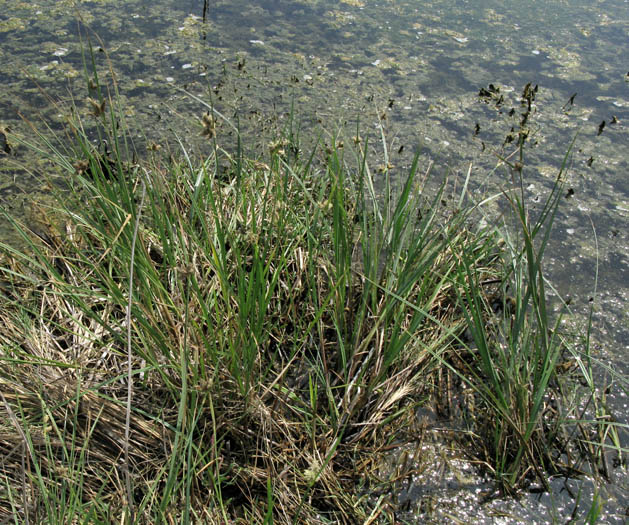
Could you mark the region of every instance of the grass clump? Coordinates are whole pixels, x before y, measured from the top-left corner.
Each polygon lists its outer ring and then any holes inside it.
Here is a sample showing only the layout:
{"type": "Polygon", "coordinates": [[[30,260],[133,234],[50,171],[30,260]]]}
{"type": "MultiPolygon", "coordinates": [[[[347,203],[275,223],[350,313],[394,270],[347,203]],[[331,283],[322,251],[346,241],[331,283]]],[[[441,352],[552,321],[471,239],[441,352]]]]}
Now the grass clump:
{"type": "MultiPolygon", "coordinates": [[[[195,164],[186,153],[171,163],[131,164],[114,132],[108,137],[113,151],[103,154],[74,126],[76,147],[67,155],[52,147],[54,162],[72,178],[72,192],[46,212],[51,225],[34,236],[18,223],[29,250],[2,246],[0,411],[7,415],[0,429],[3,453],[0,515],[54,523],[81,521],[156,523],[293,522],[371,522],[393,516],[387,498],[371,499],[364,495],[381,483],[374,475],[386,447],[409,440],[417,407],[442,373],[453,373],[472,388],[483,407],[472,418],[483,439],[484,459],[504,486],[516,488],[534,471],[544,480],[543,449],[554,442],[541,415],[560,354],[555,326],[548,325],[540,261],[544,248],[534,243],[539,228],[520,215],[523,244],[510,244],[510,256],[502,260],[494,228],[472,228],[462,194],[457,211],[443,212],[444,185],[430,196],[424,190],[430,167],[420,173],[418,155],[401,186],[395,191],[385,169],[382,196],[377,196],[366,153],[341,147],[304,157],[294,133],[287,133],[271,144],[269,158],[255,159],[221,149],[213,133],[213,153],[195,164]],[[515,307],[496,331],[488,328],[496,317],[487,285],[515,286],[515,307]]],[[[549,218],[557,204],[550,199],[549,218]]],[[[524,203],[512,200],[516,212],[524,203]]]]}
{"type": "MultiPolygon", "coordinates": [[[[375,449],[393,440],[391,429],[411,416],[424,377],[460,325],[451,290],[457,262],[450,245],[468,234],[462,213],[445,225],[437,221],[440,193],[426,207],[416,159],[398,199],[390,188],[384,207],[376,200],[372,177],[362,153],[350,170],[339,148],[329,154],[323,168],[315,169],[315,156],[295,158],[300,146],[282,138],[266,163],[228,154],[217,146],[211,156],[196,166],[184,160],[162,167],[127,166],[119,157],[104,159],[79,135],[82,172],[74,174],[73,202],[51,212],[64,229],[52,227],[34,240],[24,231],[30,246],[28,255],[5,245],[2,349],[6,366],[3,376],[5,410],[15,413],[15,421],[4,429],[37,474],[23,487],[17,471],[5,470],[11,512],[49,514],[44,504],[72,494],[76,507],[66,505],[59,511],[107,520],[130,508],[141,522],[167,520],[326,521],[368,519],[369,506],[360,500],[357,489],[370,473],[358,467],[375,449]],[[32,503],[27,508],[19,501],[28,488],[32,503]],[[128,425],[126,395],[133,384],[128,425]],[[123,485],[128,474],[131,491],[123,485]],[[64,481],[57,480],[61,464],[64,481]],[[18,440],[15,426],[25,435],[18,440]]],[[[77,163],[64,157],[56,159],[65,168],[77,163]]]]}

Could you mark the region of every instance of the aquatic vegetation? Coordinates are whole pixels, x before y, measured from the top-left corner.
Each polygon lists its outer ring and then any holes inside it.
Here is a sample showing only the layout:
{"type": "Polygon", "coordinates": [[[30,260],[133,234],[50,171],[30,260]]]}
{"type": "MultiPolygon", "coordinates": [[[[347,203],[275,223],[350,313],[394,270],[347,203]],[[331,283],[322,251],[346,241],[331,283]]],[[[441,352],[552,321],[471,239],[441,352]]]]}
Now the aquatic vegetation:
{"type": "MultiPolygon", "coordinates": [[[[627,244],[623,226],[627,216],[624,148],[627,117],[623,96],[628,74],[615,45],[627,13],[608,4],[609,16],[599,17],[600,3],[569,10],[570,24],[557,24],[568,12],[561,3],[538,3],[525,10],[511,2],[494,6],[429,2],[419,11],[416,3],[404,0],[360,6],[321,0],[286,1],[281,8],[268,3],[223,2],[208,10],[205,2],[184,8],[155,0],[149,16],[137,1],[125,2],[125,10],[111,10],[111,2],[79,4],[84,22],[103,35],[109,51],[99,50],[94,63],[102,88],[118,89],[119,118],[132,116],[142,138],[131,132],[139,152],[118,147],[110,137],[104,146],[101,125],[112,120],[111,105],[95,91],[97,84],[84,88],[71,2],[11,3],[11,28],[0,32],[0,71],[6,90],[1,106],[6,133],[0,131],[0,203],[15,219],[28,225],[42,243],[75,236],[75,228],[52,212],[53,234],[32,221],[58,202],[50,202],[49,160],[32,154],[23,142],[32,140],[32,129],[17,120],[16,108],[29,119],[39,111],[56,133],[63,133],[66,122],[76,117],[68,108],[52,105],[36,84],[74,99],[91,143],[81,151],[67,151],[69,140],[55,145],[68,161],[55,182],[80,188],[74,176],[90,181],[101,172],[112,182],[122,175],[140,199],[142,168],[157,172],[182,171],[182,150],[189,152],[192,173],[201,170],[192,150],[221,161],[210,169],[223,184],[229,177],[236,150],[244,144],[249,153],[241,158],[247,169],[276,172],[270,158],[292,165],[297,155],[303,161],[312,154],[312,167],[320,174],[334,150],[348,170],[346,203],[358,199],[351,182],[360,170],[347,136],[341,149],[337,140],[317,141],[319,126],[328,130],[360,114],[362,126],[358,150],[382,132],[389,151],[371,147],[355,155],[371,167],[375,195],[382,193],[387,176],[394,196],[404,186],[417,141],[423,144],[420,169],[437,159],[430,180],[437,185],[448,171],[473,161],[467,190],[479,202],[484,192],[509,189],[513,173],[505,162],[518,140],[517,128],[521,120],[520,85],[539,83],[539,95],[534,105],[536,130],[526,152],[524,191],[520,200],[530,208],[529,229],[536,223],[537,212],[552,192],[562,158],[572,136],[581,133],[563,174],[566,182],[544,268],[561,295],[570,296],[571,306],[563,307],[551,288],[550,325],[561,350],[560,370],[571,380],[594,367],[613,381],[606,403],[565,413],[565,419],[608,421],[607,403],[621,402],[625,345],[627,244]],[[299,108],[302,130],[299,142],[279,134],[294,101],[299,108]],[[220,118],[206,119],[198,103],[184,92],[212,101],[213,109],[235,120],[239,133],[220,118]],[[581,330],[593,308],[588,343],[566,332],[581,330]],[[480,87],[495,88],[497,97],[477,97],[480,87]],[[137,162],[147,151],[158,166],[137,162]],[[228,151],[215,156],[214,144],[223,145],[228,151]],[[596,292],[590,289],[600,260],[596,292]],[[553,316],[564,313],[557,328],[553,316]]],[[[496,382],[486,381],[471,336],[485,338],[493,362],[507,359],[527,338],[510,340],[505,334],[511,327],[513,284],[489,287],[481,277],[480,307],[493,309],[480,317],[488,323],[480,337],[468,328],[453,344],[460,356],[431,363],[445,383],[436,389],[429,373],[417,380],[444,394],[437,404],[441,415],[459,416],[461,434],[484,437],[466,442],[471,456],[488,464],[486,471],[508,487],[542,483],[516,474],[518,464],[528,467],[527,451],[516,461],[531,398],[523,393],[517,401],[518,414],[494,435],[494,423],[505,408],[481,390],[489,385],[507,399],[523,390],[527,373],[537,368],[522,366],[499,375],[496,382]],[[492,347],[495,336],[510,344],[492,347]],[[476,375],[477,390],[465,382],[476,375]]],[[[508,239],[523,221],[512,221],[497,234],[507,240],[488,271],[493,277],[516,260],[527,263],[517,248],[523,237],[508,239]]],[[[614,425],[598,425],[587,430],[578,422],[572,434],[600,444],[614,425]]],[[[539,340],[536,319],[522,305],[519,318],[531,341],[539,340]]],[[[585,471],[615,471],[598,451],[585,453],[598,459],[585,471]]],[[[17,248],[10,220],[0,223],[0,239],[17,248]]],[[[464,307],[475,304],[454,293],[447,299],[461,308],[461,323],[469,323],[464,307]]],[[[453,292],[468,280],[463,259],[459,259],[453,292]]],[[[427,209],[437,193],[422,187],[421,210],[427,209]]],[[[58,247],[46,255],[63,270],[58,247]]],[[[326,193],[318,206],[330,213],[332,200],[326,193]]],[[[478,223],[497,225],[497,213],[490,213],[478,223]]],[[[602,391],[591,378],[582,379],[593,393],[602,391]]],[[[409,433],[423,431],[409,415],[409,433]]],[[[543,432],[533,431],[532,436],[543,440],[547,422],[542,418],[543,432]]],[[[552,414],[556,402],[551,394],[545,399],[552,414]]],[[[500,210],[511,215],[516,207],[505,203],[500,210]]],[[[557,457],[543,457],[549,472],[557,457]]],[[[459,200],[444,189],[447,204],[459,200]]],[[[347,265],[365,273],[354,258],[347,265]]],[[[302,470],[310,480],[313,470],[308,464],[302,470]]],[[[152,228],[140,222],[140,236],[152,228]]],[[[341,317],[333,323],[349,332],[341,317]]],[[[600,499],[609,508],[608,497],[602,489],[600,499]]],[[[116,260],[112,269],[133,263],[116,260]]]]}
{"type": "MultiPolygon", "coordinates": [[[[566,346],[547,312],[541,260],[562,187],[558,184],[536,222],[530,222],[520,193],[507,194],[518,225],[516,237],[504,237],[508,250],[504,256],[497,228],[474,225],[475,204],[467,200],[468,177],[457,195],[444,184],[430,191],[431,164],[422,167],[417,154],[401,186],[391,180],[388,144],[382,140],[383,170],[374,172],[367,161],[367,144],[334,133],[325,139],[329,146],[303,152],[301,132],[292,118],[269,146],[265,158],[250,158],[240,140],[232,150],[220,147],[217,127],[238,128],[202,99],[201,135],[213,145],[211,154],[198,160],[181,144],[180,154],[164,160],[153,147],[153,160],[136,161],[122,111],[110,97],[98,116],[101,147],[90,142],[79,121],[70,122],[67,136],[21,144],[45,155],[71,182],[71,189],[42,211],[49,224],[35,232],[6,215],[26,242],[27,250],[3,244],[0,271],[0,358],[4,364],[0,377],[0,446],[4,452],[1,513],[35,521],[67,522],[73,519],[140,522],[350,522],[392,518],[398,510],[390,498],[366,499],[362,493],[393,487],[376,476],[387,448],[418,441],[414,431],[417,407],[454,415],[456,390],[464,383],[474,392],[464,405],[465,424],[482,441],[460,444],[490,467],[499,486],[514,491],[536,479],[544,484],[549,471],[571,471],[545,459],[561,448],[562,413],[557,388],[564,384],[556,370],[566,346]],[[442,205],[453,199],[454,209],[442,205]]],[[[510,167],[521,175],[523,158],[510,167]]],[[[600,434],[598,447],[605,446],[609,434],[600,434]]],[[[411,463],[401,473],[410,476],[411,463]]]]}

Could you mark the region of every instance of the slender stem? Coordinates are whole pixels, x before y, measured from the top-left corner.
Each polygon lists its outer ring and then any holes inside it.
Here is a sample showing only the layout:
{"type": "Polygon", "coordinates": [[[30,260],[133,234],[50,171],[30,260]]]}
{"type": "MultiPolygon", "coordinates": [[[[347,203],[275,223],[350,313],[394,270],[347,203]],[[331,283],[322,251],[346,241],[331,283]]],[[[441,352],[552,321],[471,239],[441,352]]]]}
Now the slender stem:
{"type": "Polygon", "coordinates": [[[134,513],[131,483],[129,452],[131,404],[133,391],[132,369],[131,328],[131,314],[133,291],[134,261],[135,253],[135,249],[139,226],[140,219],[146,193],[146,184],[142,179],[142,195],[138,210],[134,227],[132,242],[130,263],[129,286],[129,293],[126,316],[127,332],[127,368],[128,376],[125,430],[124,450],[125,470],[125,481],[127,496],[127,501],[129,512],[129,522],[134,524],[134,513]]]}

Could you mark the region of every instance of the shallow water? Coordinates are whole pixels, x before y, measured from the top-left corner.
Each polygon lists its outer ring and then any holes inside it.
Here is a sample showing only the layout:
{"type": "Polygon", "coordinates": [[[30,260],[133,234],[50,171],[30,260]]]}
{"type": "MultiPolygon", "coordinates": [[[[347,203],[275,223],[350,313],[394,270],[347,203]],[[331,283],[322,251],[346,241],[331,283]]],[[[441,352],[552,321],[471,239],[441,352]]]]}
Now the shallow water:
{"type": "MultiPolygon", "coordinates": [[[[463,174],[472,161],[472,184],[476,198],[509,184],[505,170],[493,171],[498,155],[510,154],[514,147],[502,143],[519,120],[521,90],[529,82],[539,87],[531,120],[536,146],[527,148],[526,174],[531,207],[543,200],[573,139],[566,187],[572,190],[561,206],[546,268],[560,295],[571,298],[573,311],[565,320],[577,326],[593,304],[596,356],[626,376],[629,369],[629,249],[627,221],[629,214],[628,152],[629,136],[629,66],[624,49],[629,43],[629,2],[625,0],[468,1],[462,0],[413,1],[323,0],[251,1],[236,0],[211,2],[204,16],[204,0],[130,0],[9,2],[0,0],[0,125],[28,137],[29,129],[18,113],[33,121],[41,118],[58,130],[73,100],[88,125],[92,123],[82,59],[87,33],[91,36],[101,83],[113,90],[112,68],[127,118],[141,152],[150,141],[162,142],[177,135],[185,146],[203,153],[199,117],[205,108],[181,90],[212,100],[223,114],[240,124],[246,142],[264,151],[266,138],[253,130],[284,125],[293,102],[306,138],[346,125],[350,138],[358,123],[361,134],[370,135],[374,153],[382,159],[380,128],[388,141],[392,173],[404,173],[417,146],[421,147],[425,160],[434,159],[438,176],[463,174]],[[492,84],[499,89],[504,101],[479,97],[479,90],[492,84]],[[47,94],[64,102],[60,107],[51,104],[47,94]]],[[[33,194],[48,192],[43,176],[51,169],[44,163],[34,163],[22,148],[15,147],[8,135],[10,153],[0,156],[0,203],[18,218],[29,212],[33,194]]],[[[620,421],[627,422],[627,398],[615,391],[612,401],[620,421]]],[[[223,143],[236,142],[225,124],[217,130],[223,143]]],[[[8,238],[7,224],[0,226],[0,238],[8,238]]],[[[0,150],[8,148],[0,134],[0,150]]]]}

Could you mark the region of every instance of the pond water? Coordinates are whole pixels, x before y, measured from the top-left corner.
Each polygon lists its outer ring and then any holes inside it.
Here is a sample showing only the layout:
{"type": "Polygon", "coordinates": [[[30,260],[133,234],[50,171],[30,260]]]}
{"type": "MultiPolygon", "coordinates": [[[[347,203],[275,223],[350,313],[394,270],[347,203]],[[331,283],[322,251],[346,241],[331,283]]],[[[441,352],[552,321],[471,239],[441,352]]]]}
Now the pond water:
{"type": "MultiPolygon", "coordinates": [[[[323,130],[348,129],[372,136],[373,153],[381,158],[380,129],[388,141],[393,173],[405,173],[416,147],[435,162],[437,176],[461,175],[472,162],[472,185],[478,196],[507,184],[506,172],[494,169],[498,154],[507,155],[515,148],[505,140],[519,121],[520,96],[526,83],[538,86],[531,126],[535,136],[527,150],[526,175],[531,206],[545,197],[574,138],[566,186],[547,263],[549,275],[561,295],[571,298],[573,313],[565,319],[577,325],[593,303],[596,356],[626,376],[629,369],[629,228],[629,61],[629,2],[625,0],[438,0],[430,2],[415,0],[285,0],[265,1],[143,0],[78,2],[45,0],[24,2],[0,0],[0,126],[27,137],[30,128],[18,115],[59,128],[73,100],[88,125],[91,118],[82,52],[88,35],[95,47],[96,64],[102,83],[113,89],[112,69],[127,120],[136,131],[138,149],[178,137],[186,145],[202,153],[199,118],[204,108],[184,91],[214,102],[221,112],[240,124],[246,144],[264,149],[264,135],[257,131],[283,124],[293,104],[305,137],[317,137],[323,130]],[[479,96],[479,92],[491,85],[496,89],[491,96],[479,96]],[[598,288],[594,283],[598,264],[598,288]]],[[[42,175],[47,166],[35,162],[3,132],[0,136],[0,204],[16,216],[23,216],[35,194],[47,192],[42,175]]],[[[620,390],[613,395],[618,418],[626,424],[627,398],[620,390]]],[[[226,125],[218,131],[225,141],[234,141],[226,125]]],[[[0,224],[0,238],[8,239],[8,227],[0,224]]]]}

